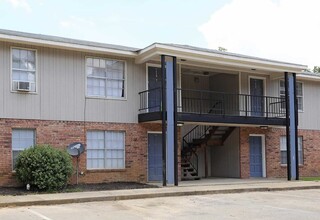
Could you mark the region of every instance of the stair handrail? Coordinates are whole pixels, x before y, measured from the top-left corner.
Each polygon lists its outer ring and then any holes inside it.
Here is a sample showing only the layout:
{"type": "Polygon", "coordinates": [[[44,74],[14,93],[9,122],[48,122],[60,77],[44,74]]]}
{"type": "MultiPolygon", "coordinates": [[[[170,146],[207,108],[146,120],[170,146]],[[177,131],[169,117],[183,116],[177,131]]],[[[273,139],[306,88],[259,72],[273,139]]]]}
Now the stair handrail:
{"type": "Polygon", "coordinates": [[[189,163],[192,169],[193,168],[195,170],[197,177],[198,175],[198,160],[199,160],[197,152],[195,150],[191,149],[192,153],[190,156],[191,157],[185,157],[185,158],[189,163]],[[196,160],[196,165],[194,165],[194,164],[191,160],[193,155],[195,156],[196,160]]]}
{"type": "MultiPolygon", "coordinates": [[[[186,143],[187,145],[191,144],[187,142],[186,137],[197,129],[198,127],[203,126],[203,125],[197,125],[194,127],[188,132],[183,136],[183,143],[186,143]]],[[[215,109],[217,105],[222,103],[222,101],[217,101],[213,106],[208,112],[209,113],[210,113],[215,109]]],[[[206,132],[213,126],[208,126],[204,125],[205,127],[205,131],[204,132],[199,138],[201,138],[206,135],[206,132]]]]}

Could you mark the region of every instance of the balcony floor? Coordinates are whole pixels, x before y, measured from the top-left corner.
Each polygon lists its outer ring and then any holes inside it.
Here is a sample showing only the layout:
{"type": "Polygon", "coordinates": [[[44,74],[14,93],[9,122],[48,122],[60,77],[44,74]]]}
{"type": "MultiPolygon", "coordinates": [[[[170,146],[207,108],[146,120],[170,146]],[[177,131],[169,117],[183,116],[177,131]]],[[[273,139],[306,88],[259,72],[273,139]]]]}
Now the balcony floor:
{"type": "MultiPolygon", "coordinates": [[[[178,114],[178,122],[187,123],[210,123],[219,124],[242,125],[258,125],[263,126],[261,125],[286,126],[286,119],[284,118],[265,117],[249,116],[232,116],[222,115],[206,114],[184,113],[179,112],[178,114]]],[[[148,113],[142,113],[138,115],[138,119],[139,123],[146,122],[153,122],[162,120],[162,116],[161,112],[152,112],[148,113]]]]}

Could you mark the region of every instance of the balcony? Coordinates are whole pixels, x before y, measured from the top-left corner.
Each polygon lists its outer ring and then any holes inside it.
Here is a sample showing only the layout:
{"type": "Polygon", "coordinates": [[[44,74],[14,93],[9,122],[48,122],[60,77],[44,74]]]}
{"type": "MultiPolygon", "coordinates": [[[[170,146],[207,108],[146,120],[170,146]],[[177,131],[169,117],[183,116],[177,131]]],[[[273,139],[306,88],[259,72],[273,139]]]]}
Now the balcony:
{"type": "MultiPolygon", "coordinates": [[[[194,122],[213,123],[236,124],[274,125],[284,126],[286,113],[285,108],[285,98],[266,96],[257,96],[245,94],[234,94],[219,92],[202,90],[182,89],[177,89],[177,100],[178,122],[194,122]]],[[[139,93],[140,98],[139,121],[140,122],[156,121],[161,120],[161,111],[162,95],[161,88],[147,90],[139,93]]]]}

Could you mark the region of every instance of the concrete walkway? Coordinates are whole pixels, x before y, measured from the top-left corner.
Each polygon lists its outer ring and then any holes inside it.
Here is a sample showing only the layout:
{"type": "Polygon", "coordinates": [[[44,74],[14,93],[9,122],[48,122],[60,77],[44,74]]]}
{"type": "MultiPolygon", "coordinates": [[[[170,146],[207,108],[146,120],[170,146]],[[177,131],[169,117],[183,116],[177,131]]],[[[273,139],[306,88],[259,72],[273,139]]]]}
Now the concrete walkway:
{"type": "Polygon", "coordinates": [[[135,199],[150,198],[175,196],[198,195],[212,194],[233,193],[268,191],[295,190],[308,189],[320,189],[320,182],[314,181],[288,181],[280,179],[251,179],[247,180],[235,179],[206,179],[208,180],[196,181],[191,181],[181,182],[180,187],[172,187],[126,190],[101,191],[89,192],[60,193],[52,194],[40,194],[17,196],[0,196],[0,207],[18,206],[47,205],[88,202],[101,201],[109,201],[135,199]]]}

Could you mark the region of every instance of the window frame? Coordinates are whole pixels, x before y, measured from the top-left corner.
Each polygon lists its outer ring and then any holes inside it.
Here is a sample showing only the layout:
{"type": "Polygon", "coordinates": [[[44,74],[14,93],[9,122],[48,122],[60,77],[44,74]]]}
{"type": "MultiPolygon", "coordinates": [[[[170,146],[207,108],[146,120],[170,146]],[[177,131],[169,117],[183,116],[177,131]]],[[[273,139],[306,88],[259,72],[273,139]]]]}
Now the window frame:
{"type": "MultiPolygon", "coordinates": [[[[302,88],[301,87],[302,95],[302,96],[297,95],[297,99],[298,97],[302,98],[302,109],[299,109],[298,107],[298,112],[304,112],[304,93],[305,95],[304,90],[304,83],[300,81],[296,81],[296,83],[300,83],[302,88]]],[[[281,99],[281,94],[282,96],[281,91],[282,91],[281,88],[281,82],[282,80],[285,84],[285,80],[281,79],[279,81],[279,96],[281,99]]],[[[285,108],[280,108],[283,110],[285,110],[285,108]]]]}
{"type": "MultiPolygon", "coordinates": [[[[117,59],[112,58],[108,57],[104,57],[90,56],[89,55],[84,57],[84,65],[85,83],[85,96],[86,98],[95,99],[101,99],[114,100],[123,101],[127,101],[127,80],[128,82],[127,73],[127,60],[117,59]],[[124,63],[124,97],[116,97],[105,95],[107,96],[100,96],[88,95],[88,90],[87,86],[88,82],[87,69],[87,60],[88,58],[95,59],[101,59],[115,61],[119,61],[124,63]]],[[[107,80],[106,81],[107,83],[107,80]]]]}
{"type": "MultiPolygon", "coordinates": [[[[105,170],[110,171],[115,170],[119,171],[120,170],[125,170],[126,168],[126,131],[122,130],[88,130],[86,133],[86,161],[87,159],[86,165],[86,169],[90,171],[99,170],[105,170]],[[123,167],[119,168],[108,168],[105,166],[102,168],[96,168],[98,167],[92,168],[88,168],[88,150],[99,150],[97,149],[88,149],[88,132],[103,132],[104,136],[104,146],[103,151],[105,152],[104,161],[108,160],[107,159],[106,151],[109,150],[113,150],[111,149],[107,149],[106,147],[107,143],[107,139],[106,137],[108,132],[123,133],[123,167]]],[[[120,158],[116,158],[114,159],[118,159],[120,158]]],[[[98,158],[93,158],[96,159],[98,158]]],[[[115,158],[110,158],[113,159],[115,158]]]]}
{"type": "Polygon", "coordinates": [[[19,151],[19,150],[14,150],[13,147],[13,131],[15,130],[24,131],[28,130],[29,131],[33,131],[33,145],[25,148],[22,151],[21,149],[20,152],[21,152],[26,149],[28,149],[28,148],[36,145],[36,129],[32,128],[12,128],[11,131],[11,160],[12,172],[15,172],[14,165],[14,158],[13,151],[19,151]]]}
{"type": "Polygon", "coordinates": [[[10,91],[11,93],[28,94],[38,94],[39,89],[38,76],[38,50],[34,48],[30,48],[14,46],[11,46],[10,49],[10,91]],[[13,87],[13,58],[12,60],[13,53],[13,49],[24,50],[30,51],[34,51],[35,53],[35,91],[22,92],[17,90],[14,90],[13,87]]]}
{"type": "MultiPolygon", "coordinates": [[[[299,160],[297,165],[302,166],[304,165],[304,151],[303,140],[303,136],[298,136],[298,154],[298,158],[300,158],[299,152],[300,152],[299,148],[299,144],[300,142],[301,144],[301,150],[302,164],[299,160]],[[301,140],[301,142],[299,140],[300,138],[301,140]]],[[[281,166],[287,166],[287,161],[286,163],[282,163],[282,155],[281,157],[282,152],[286,152],[287,154],[287,146],[285,146],[285,150],[282,150],[281,145],[281,138],[284,138],[286,141],[286,137],[285,135],[281,135],[280,138],[280,162],[281,166]]]]}

